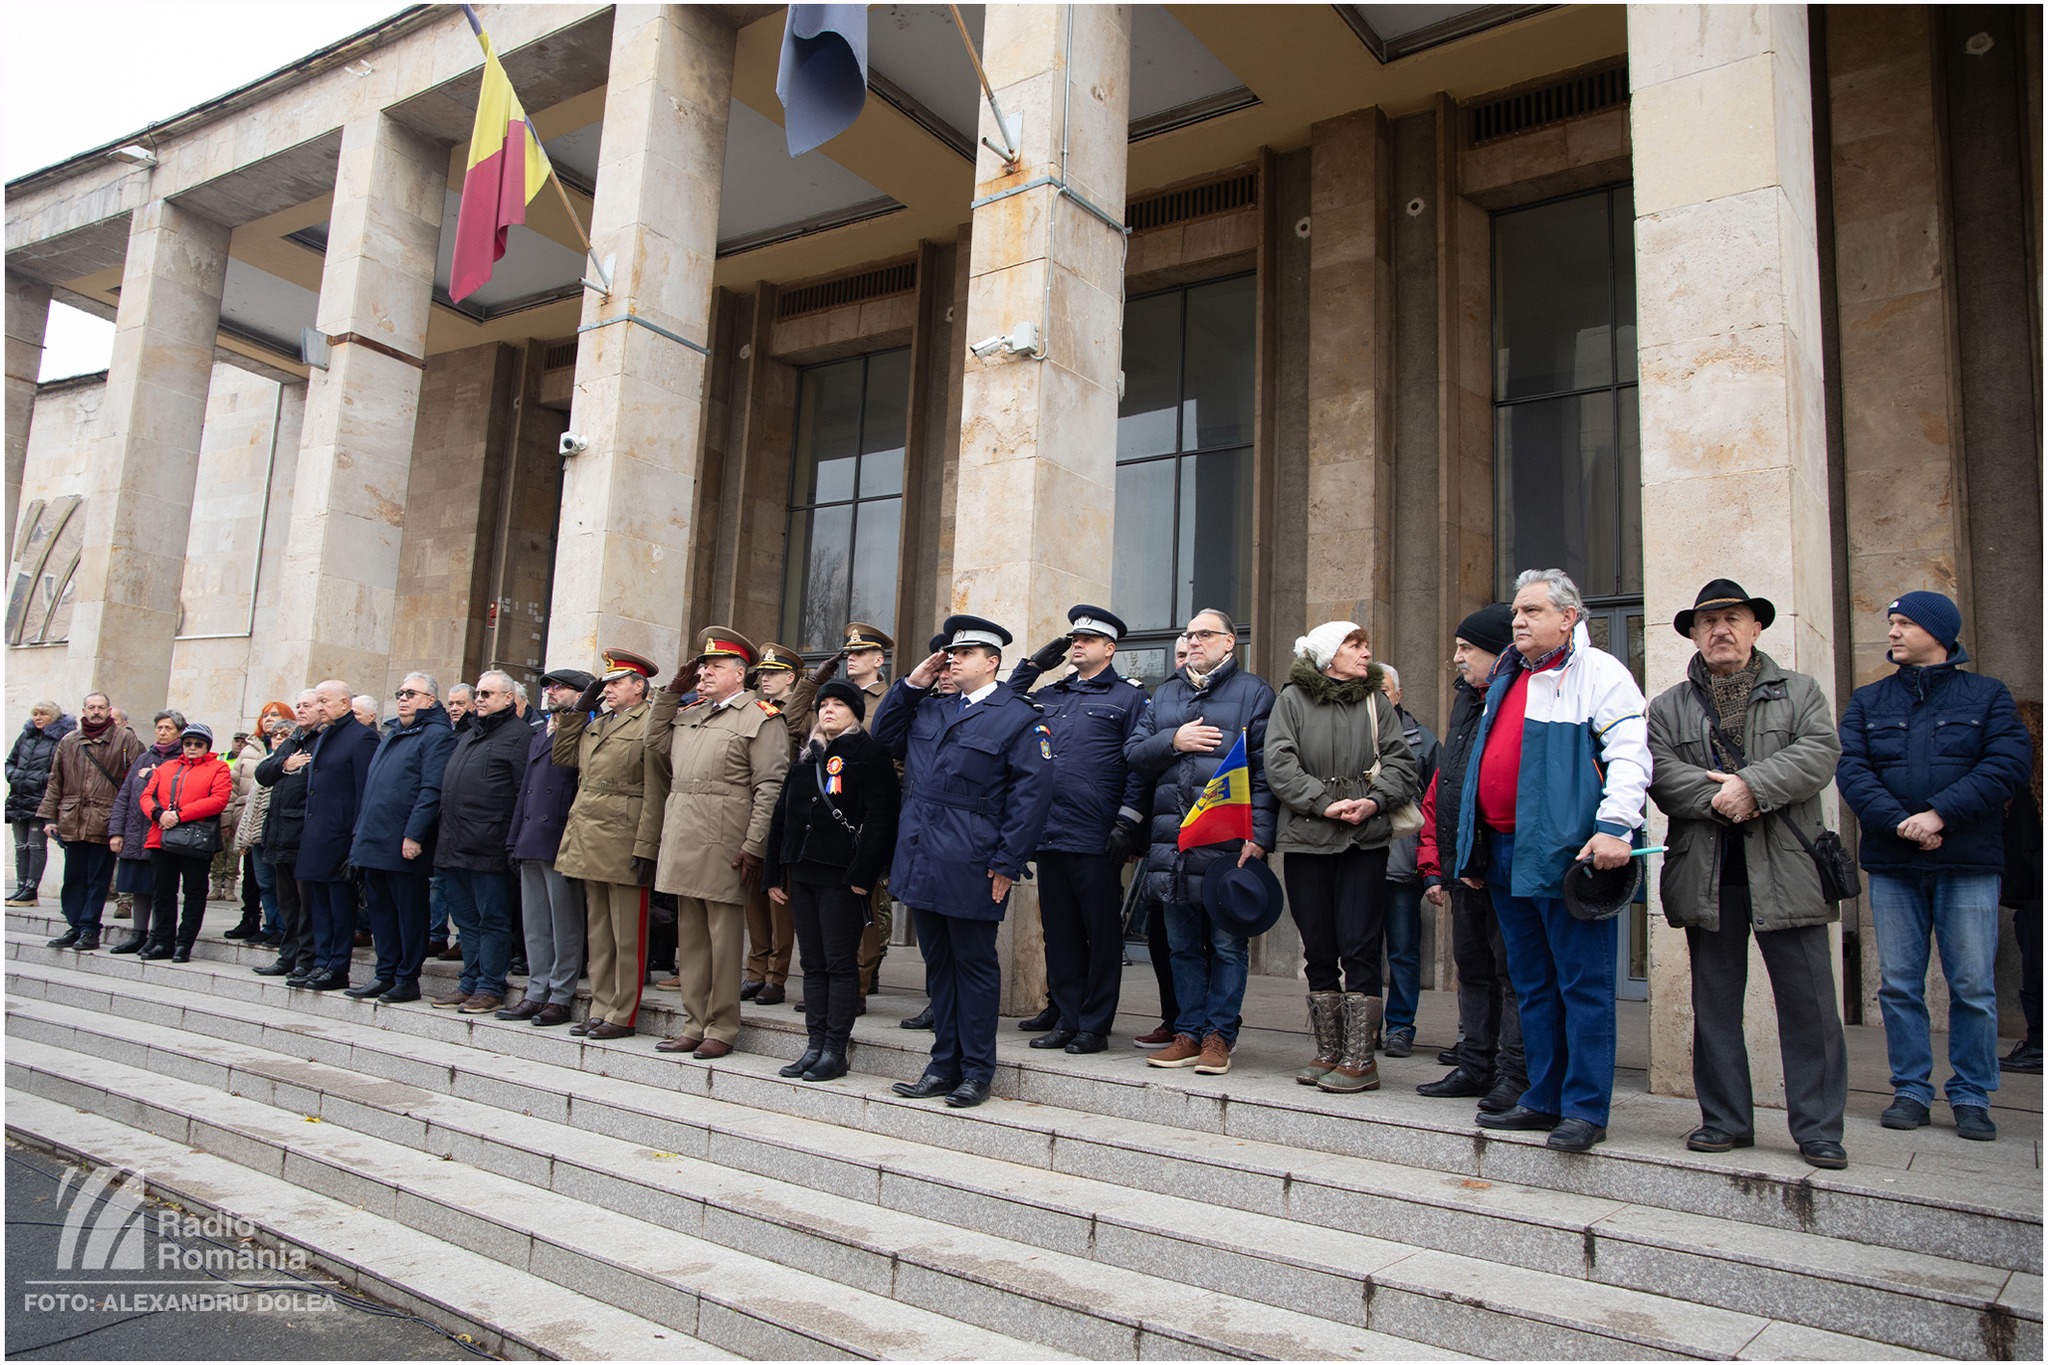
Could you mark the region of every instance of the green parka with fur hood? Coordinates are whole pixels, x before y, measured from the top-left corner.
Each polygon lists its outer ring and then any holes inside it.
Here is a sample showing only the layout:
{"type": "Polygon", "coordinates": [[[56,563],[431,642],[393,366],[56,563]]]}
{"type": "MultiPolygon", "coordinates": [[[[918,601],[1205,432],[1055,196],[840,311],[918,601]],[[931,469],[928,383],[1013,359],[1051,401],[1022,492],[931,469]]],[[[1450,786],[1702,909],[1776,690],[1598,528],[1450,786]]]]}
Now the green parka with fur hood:
{"type": "Polygon", "coordinates": [[[1351,848],[1384,848],[1390,840],[1390,810],[1418,799],[1418,767],[1400,720],[1384,690],[1384,671],[1375,663],[1364,678],[1340,681],[1330,678],[1304,658],[1297,658],[1273,709],[1266,734],[1265,761],[1268,785],[1281,803],[1275,851],[1333,855],[1351,848]],[[1326,818],[1322,813],[1332,802],[1368,796],[1379,804],[1374,816],[1358,825],[1326,818]],[[1376,779],[1366,780],[1376,756],[1381,766],[1376,779]]]}

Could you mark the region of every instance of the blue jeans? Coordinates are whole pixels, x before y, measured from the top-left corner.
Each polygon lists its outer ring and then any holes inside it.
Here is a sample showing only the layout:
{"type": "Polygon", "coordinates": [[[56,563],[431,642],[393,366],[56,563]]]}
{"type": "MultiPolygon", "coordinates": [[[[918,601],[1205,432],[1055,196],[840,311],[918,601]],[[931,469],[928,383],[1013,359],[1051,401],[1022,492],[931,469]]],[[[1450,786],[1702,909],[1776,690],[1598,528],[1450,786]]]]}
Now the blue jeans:
{"type": "Polygon", "coordinates": [[[276,888],[277,876],[275,867],[266,860],[259,846],[251,850],[254,856],[250,860],[263,912],[262,932],[265,937],[281,937],[282,924],[276,888]]]}
{"type": "Polygon", "coordinates": [[[1215,1032],[1233,1046],[1239,1031],[1241,1008],[1248,977],[1248,941],[1214,924],[1202,905],[1167,901],[1162,906],[1171,953],[1175,993],[1181,1014],[1173,1023],[1174,1031],[1200,1040],[1215,1032]]]}
{"type": "Polygon", "coordinates": [[[1998,1008],[1993,974],[1999,934],[1999,876],[1993,875],[1869,872],[1882,982],[1879,995],[1894,1093],[1932,1104],[1930,1020],[1924,996],[1931,929],[1950,993],[1948,1053],[1953,1074],[1945,1086],[1949,1105],[1988,1107],[1988,1094],[1998,1089],[1998,1008]]]}
{"type": "Polygon", "coordinates": [[[1494,832],[1489,883],[1520,1010],[1528,1086],[1519,1102],[1531,1110],[1606,1126],[1611,1101],[1616,1050],[1615,981],[1618,918],[1586,923],[1571,916],[1561,898],[1520,898],[1510,894],[1514,835],[1494,832]]]}
{"type": "Polygon", "coordinates": [[[443,873],[434,873],[430,880],[430,894],[429,899],[430,913],[428,939],[446,942],[449,912],[442,881],[443,873]]]}
{"type": "Polygon", "coordinates": [[[462,950],[461,992],[471,995],[505,996],[507,967],[511,948],[510,880],[507,874],[443,868],[438,874],[450,918],[457,930],[462,950]]]}
{"type": "Polygon", "coordinates": [[[85,935],[96,935],[100,932],[103,910],[115,869],[116,857],[106,842],[59,841],[66,856],[60,894],[60,906],[68,927],[85,935]]]}
{"type": "Polygon", "coordinates": [[[1419,880],[1412,882],[1387,881],[1383,894],[1385,909],[1384,935],[1388,974],[1384,1018],[1385,1031],[1413,1030],[1420,986],[1420,910],[1423,887],[1419,880]]]}

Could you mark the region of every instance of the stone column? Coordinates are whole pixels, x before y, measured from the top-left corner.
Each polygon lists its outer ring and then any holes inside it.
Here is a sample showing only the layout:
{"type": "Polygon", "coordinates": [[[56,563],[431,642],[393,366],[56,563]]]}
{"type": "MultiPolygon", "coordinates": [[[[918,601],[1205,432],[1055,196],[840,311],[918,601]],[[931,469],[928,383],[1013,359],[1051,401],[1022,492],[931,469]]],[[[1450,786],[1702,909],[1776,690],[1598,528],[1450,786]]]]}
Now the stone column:
{"type": "Polygon", "coordinates": [[[10,563],[19,510],[19,499],[52,288],[43,282],[10,272],[6,274],[5,317],[6,448],[5,485],[6,546],[10,563]]]}
{"type": "MultiPolygon", "coordinates": [[[[1776,604],[1779,614],[1760,645],[1783,665],[1811,674],[1832,699],[1835,668],[1809,56],[1805,9],[1767,5],[1629,6],[1638,278],[1655,284],[1640,291],[1639,316],[1643,534],[1649,618],[1647,669],[1652,694],[1681,679],[1692,647],[1664,623],[1711,578],[1727,574],[1776,604]]],[[[1653,903],[1651,947],[1651,1090],[1691,1094],[1689,962],[1683,935],[1665,926],[1653,903]]],[[[1783,1104],[1774,1009],[1762,962],[1753,948],[1745,1015],[1756,1094],[1765,1104],[1783,1104]]]]}
{"type": "MultiPolygon", "coordinates": [[[[1063,193],[1063,187],[1117,219],[1122,216],[1126,193],[1130,11],[1124,6],[998,4],[987,6],[983,45],[988,76],[1004,110],[1021,123],[1021,157],[1013,169],[983,146],[977,162],[965,330],[955,334],[968,343],[1037,326],[1043,352],[966,358],[963,382],[950,606],[999,621],[1018,636],[1004,667],[1064,629],[1070,604],[1108,601],[1113,542],[1123,241],[1118,232],[1063,193]]],[[[1001,936],[1005,1013],[1035,1013],[1045,998],[1042,941],[1034,893],[1014,896],[1001,936]]],[[[1000,143],[1002,135],[984,101],[979,132],[1000,143]]]]}
{"type": "Polygon", "coordinates": [[[1311,128],[1309,441],[1306,614],[1308,628],[1335,618],[1355,620],[1373,630],[1383,651],[1390,641],[1394,540],[1393,234],[1389,212],[1392,155],[1388,122],[1376,107],[1318,123],[1311,128]]]}
{"type": "Polygon", "coordinates": [[[227,257],[229,229],[159,199],[138,208],[132,218],[102,414],[104,433],[95,452],[69,645],[74,677],[82,676],[132,714],[146,714],[165,704],[179,612],[179,598],[227,257]]]}
{"type": "Polygon", "coordinates": [[[667,666],[680,650],[703,429],[703,402],[710,331],[713,269],[735,40],[733,31],[704,6],[623,4],[616,10],[591,234],[597,256],[612,262],[612,293],[585,295],[571,428],[589,447],[565,464],[549,638],[550,663],[593,667],[601,647],[629,647],[667,666]]]}
{"type": "Polygon", "coordinates": [[[344,126],[316,324],[331,344],[327,368],[314,370],[309,381],[283,570],[276,640],[258,644],[258,671],[280,697],[327,678],[341,678],[359,690],[382,690],[392,639],[400,548],[448,167],[447,150],[378,113],[344,126]]]}

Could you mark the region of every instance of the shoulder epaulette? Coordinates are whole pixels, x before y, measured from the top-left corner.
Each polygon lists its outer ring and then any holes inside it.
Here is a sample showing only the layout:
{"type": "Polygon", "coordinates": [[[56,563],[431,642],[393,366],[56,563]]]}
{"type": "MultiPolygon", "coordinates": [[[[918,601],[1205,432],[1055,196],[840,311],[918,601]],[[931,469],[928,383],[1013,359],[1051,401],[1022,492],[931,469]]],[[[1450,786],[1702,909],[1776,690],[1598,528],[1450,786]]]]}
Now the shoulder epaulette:
{"type": "Polygon", "coordinates": [[[763,713],[773,716],[781,714],[781,707],[776,704],[765,699],[757,699],[756,704],[763,713]]]}

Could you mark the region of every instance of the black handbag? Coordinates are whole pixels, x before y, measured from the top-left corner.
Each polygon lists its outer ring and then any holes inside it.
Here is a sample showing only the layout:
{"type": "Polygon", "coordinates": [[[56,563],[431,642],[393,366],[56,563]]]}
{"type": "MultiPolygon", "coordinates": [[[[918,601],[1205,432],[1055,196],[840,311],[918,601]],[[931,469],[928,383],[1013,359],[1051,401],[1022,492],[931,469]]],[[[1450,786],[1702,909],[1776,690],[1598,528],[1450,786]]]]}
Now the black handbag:
{"type": "MultiPolygon", "coordinates": [[[[182,821],[174,827],[160,832],[160,847],[165,851],[189,857],[212,857],[221,851],[221,816],[215,815],[189,822],[182,821]]],[[[184,775],[182,771],[174,779],[169,808],[175,812],[178,805],[177,799],[184,775]]]]}
{"type": "Polygon", "coordinates": [[[1814,864],[1819,878],[1823,900],[1830,902],[1853,901],[1859,897],[1863,889],[1859,870],[1853,857],[1837,832],[1825,828],[1811,840],[1783,810],[1771,812],[1781,817],[1786,827],[1790,829],[1814,864]]]}

